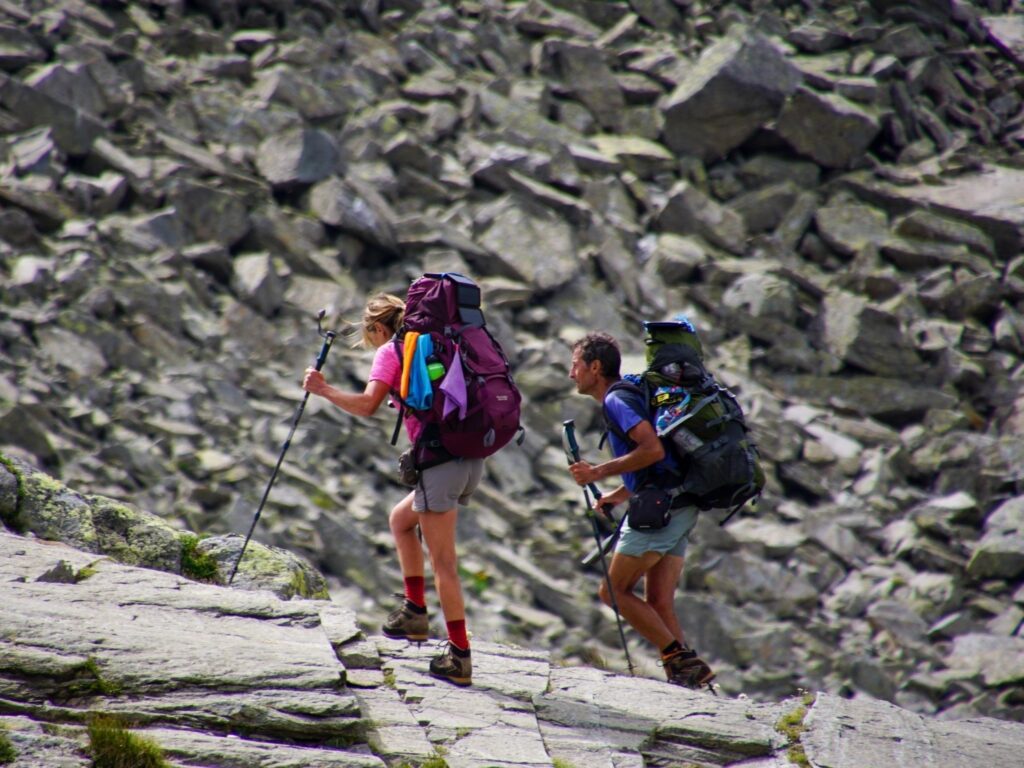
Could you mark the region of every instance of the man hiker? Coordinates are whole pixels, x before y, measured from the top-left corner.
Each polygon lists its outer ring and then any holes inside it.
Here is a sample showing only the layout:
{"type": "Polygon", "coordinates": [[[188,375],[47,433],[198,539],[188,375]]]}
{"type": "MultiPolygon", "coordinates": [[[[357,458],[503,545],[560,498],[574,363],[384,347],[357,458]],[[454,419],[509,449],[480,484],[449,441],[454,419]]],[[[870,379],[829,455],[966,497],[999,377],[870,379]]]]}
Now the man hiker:
{"type": "MultiPolygon", "coordinates": [[[[424,557],[417,531],[417,525],[427,546],[434,574],[434,582],[445,619],[448,637],[447,649],[431,661],[429,669],[433,676],[464,686],[471,684],[472,665],[456,551],[456,525],[458,505],[466,503],[480,482],[484,459],[454,459],[423,471],[417,488],[404,497],[391,511],[389,520],[404,581],[404,603],[389,615],[381,630],[386,636],[420,642],[429,638],[429,622],[425,597],[424,557]]],[[[406,302],[393,295],[379,294],[370,298],[364,311],[362,345],[377,348],[367,384],[363,393],[344,392],[327,383],[323,375],[312,367],[305,371],[303,387],[313,394],[323,397],[354,416],[368,417],[374,414],[391,391],[399,391],[403,366],[392,338],[402,325],[406,302]]],[[[405,427],[411,443],[415,443],[421,426],[407,415],[405,427]]]]}
{"type": "MultiPolygon", "coordinates": [[[[634,530],[625,519],[608,571],[608,579],[600,584],[599,595],[604,604],[613,605],[609,584],[620,613],[638,633],[658,648],[668,681],[673,684],[694,688],[708,684],[715,676],[708,664],[686,645],[685,635],[674,610],[674,597],[682,570],[690,533],[696,522],[698,511],[693,505],[673,509],[670,523],[656,530],[634,530]],[[644,587],[642,600],[633,590],[642,578],[644,587]]],[[[581,486],[621,474],[623,484],[594,502],[596,507],[623,503],[644,486],[654,482],[665,488],[678,478],[676,466],[665,450],[649,418],[647,403],[638,401],[624,390],[611,388],[620,380],[621,355],[616,339],[605,333],[593,332],[574,343],[569,375],[579,392],[601,403],[606,416],[618,429],[609,429],[608,434],[614,459],[597,464],[580,461],[568,467],[574,479],[581,486]],[[616,431],[628,438],[628,443],[616,435],[616,431]]]]}

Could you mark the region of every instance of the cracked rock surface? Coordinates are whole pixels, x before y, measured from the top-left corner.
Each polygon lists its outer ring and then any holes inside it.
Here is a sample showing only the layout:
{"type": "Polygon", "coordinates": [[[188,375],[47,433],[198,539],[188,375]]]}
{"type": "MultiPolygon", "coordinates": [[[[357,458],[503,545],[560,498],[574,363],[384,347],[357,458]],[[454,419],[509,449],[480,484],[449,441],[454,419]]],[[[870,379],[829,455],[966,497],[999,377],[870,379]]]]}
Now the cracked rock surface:
{"type": "Polygon", "coordinates": [[[134,733],[157,743],[172,766],[307,768],[417,765],[442,758],[450,768],[574,765],[783,766],[789,750],[798,742],[815,765],[838,767],[891,764],[962,764],[969,758],[1009,766],[1024,743],[1024,725],[988,718],[940,722],[872,699],[847,700],[823,693],[771,703],[683,689],[664,682],[589,668],[553,664],[550,653],[495,643],[473,643],[474,685],[463,689],[431,678],[425,669],[435,650],[363,633],[350,610],[327,600],[283,600],[266,591],[248,591],[196,583],[174,574],[120,564],[62,545],[0,532],[0,731],[16,752],[14,766],[89,766],[84,722],[97,715],[117,716],[134,733]],[[92,571],[82,579],[61,584],[38,579],[59,563],[92,571]],[[780,721],[798,710],[797,742],[780,728],[780,721]]]}

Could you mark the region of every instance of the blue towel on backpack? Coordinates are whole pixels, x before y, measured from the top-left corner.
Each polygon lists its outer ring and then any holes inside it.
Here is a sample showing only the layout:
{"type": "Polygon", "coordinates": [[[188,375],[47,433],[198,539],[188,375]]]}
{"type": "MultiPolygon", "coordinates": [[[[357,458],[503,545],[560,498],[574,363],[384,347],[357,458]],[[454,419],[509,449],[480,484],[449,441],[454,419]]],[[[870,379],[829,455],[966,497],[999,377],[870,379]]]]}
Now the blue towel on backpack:
{"type": "Polygon", "coordinates": [[[418,410],[426,410],[432,408],[433,394],[432,386],[427,368],[427,360],[433,353],[433,345],[430,334],[424,333],[418,337],[414,354],[411,365],[407,403],[411,408],[418,410]]]}

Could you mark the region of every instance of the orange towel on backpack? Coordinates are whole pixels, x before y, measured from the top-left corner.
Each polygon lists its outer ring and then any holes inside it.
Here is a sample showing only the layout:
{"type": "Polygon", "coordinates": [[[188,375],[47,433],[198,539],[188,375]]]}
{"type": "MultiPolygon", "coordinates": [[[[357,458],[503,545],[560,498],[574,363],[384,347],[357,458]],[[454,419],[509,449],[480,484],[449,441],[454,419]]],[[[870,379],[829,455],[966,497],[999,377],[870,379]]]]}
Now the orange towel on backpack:
{"type": "Polygon", "coordinates": [[[407,400],[409,391],[410,379],[413,361],[420,333],[413,331],[407,331],[404,337],[403,344],[403,354],[401,380],[399,393],[402,400],[407,400]]]}

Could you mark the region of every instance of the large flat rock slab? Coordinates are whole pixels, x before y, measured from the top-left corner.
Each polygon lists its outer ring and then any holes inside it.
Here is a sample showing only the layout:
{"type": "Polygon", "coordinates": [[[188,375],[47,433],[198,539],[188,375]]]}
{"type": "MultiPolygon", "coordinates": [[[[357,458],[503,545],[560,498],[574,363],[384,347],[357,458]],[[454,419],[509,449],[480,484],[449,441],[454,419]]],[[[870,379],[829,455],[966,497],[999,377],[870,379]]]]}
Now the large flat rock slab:
{"type": "Polygon", "coordinates": [[[546,689],[550,667],[547,653],[477,642],[473,644],[473,686],[463,688],[432,678],[428,671],[429,662],[439,651],[433,644],[417,646],[403,642],[380,639],[379,644],[385,668],[402,699],[431,742],[443,747],[444,758],[449,768],[524,768],[532,766],[550,766],[551,762],[531,700],[546,689]]]}
{"type": "Polygon", "coordinates": [[[169,760],[180,761],[185,765],[244,766],[248,768],[384,768],[384,762],[371,753],[348,750],[320,748],[243,740],[232,736],[219,736],[185,730],[165,729],[144,729],[138,732],[160,745],[169,760]]]}
{"type": "Polygon", "coordinates": [[[820,692],[804,723],[809,727],[801,739],[812,765],[822,768],[865,768],[869,766],[1003,766],[1020,765],[1024,742],[1024,725],[990,718],[976,718],[960,720],[932,720],[884,702],[868,699],[848,700],[820,692]]]}
{"type": "Polygon", "coordinates": [[[57,545],[0,535],[0,579],[3,583],[5,610],[0,618],[4,647],[11,655],[46,654],[95,660],[105,679],[131,693],[195,688],[264,690],[268,688],[288,689],[339,688],[344,670],[321,630],[315,604],[282,602],[268,593],[247,593],[192,582],[184,578],[157,571],[126,567],[57,545]],[[70,563],[78,575],[87,568],[95,572],[76,583],[52,583],[35,581],[62,560],[70,563]]]}
{"type": "MultiPolygon", "coordinates": [[[[181,766],[244,766],[248,768],[383,768],[384,763],[363,745],[349,749],[323,748],[250,740],[231,735],[218,735],[185,729],[161,728],[135,728],[132,733],[159,746],[170,768],[181,766]]],[[[88,755],[88,735],[84,726],[48,726],[24,717],[0,717],[0,726],[17,755],[12,768],[87,768],[94,763],[88,755]]]]}
{"type": "Polygon", "coordinates": [[[362,706],[364,715],[372,724],[367,738],[375,753],[385,759],[417,763],[426,761],[435,755],[435,750],[410,708],[405,704],[397,690],[385,685],[356,692],[362,706]]]}
{"type": "Polygon", "coordinates": [[[95,713],[119,714],[126,722],[157,727],[196,728],[255,739],[324,743],[363,742],[365,727],[358,700],[344,685],[345,671],[319,621],[320,601],[283,601],[268,592],[252,592],[200,584],[166,572],[125,566],[57,544],[0,533],[0,713],[23,714],[43,721],[82,722],[95,713]]]}
{"type": "Polygon", "coordinates": [[[1020,204],[1024,196],[1024,169],[1001,165],[983,165],[976,172],[927,178],[915,184],[899,185],[885,182],[860,173],[850,174],[847,180],[859,192],[905,210],[921,207],[968,221],[978,226],[993,238],[1001,255],[1007,257],[1018,254],[1021,243],[1021,232],[1024,227],[1024,207],[1020,204]]]}
{"type": "Polygon", "coordinates": [[[713,695],[706,691],[695,691],[644,678],[632,678],[588,668],[552,668],[549,690],[535,699],[538,716],[569,731],[552,732],[562,743],[571,742],[569,736],[573,731],[582,749],[589,734],[603,732],[613,747],[627,753],[637,750],[648,761],[657,764],[726,764],[747,760],[770,759],[786,740],[775,728],[780,718],[793,707],[792,703],[765,704],[713,695]]]}
{"type": "Polygon", "coordinates": [[[88,768],[93,763],[84,752],[80,740],[65,734],[54,733],[52,728],[26,717],[8,717],[0,716],[0,735],[6,736],[7,742],[15,754],[14,768],[88,768]]]}

